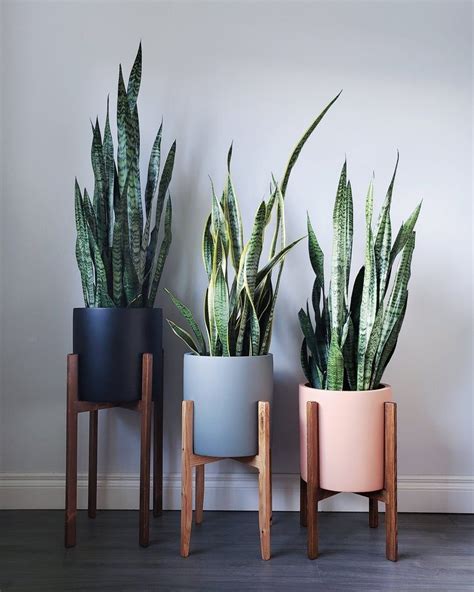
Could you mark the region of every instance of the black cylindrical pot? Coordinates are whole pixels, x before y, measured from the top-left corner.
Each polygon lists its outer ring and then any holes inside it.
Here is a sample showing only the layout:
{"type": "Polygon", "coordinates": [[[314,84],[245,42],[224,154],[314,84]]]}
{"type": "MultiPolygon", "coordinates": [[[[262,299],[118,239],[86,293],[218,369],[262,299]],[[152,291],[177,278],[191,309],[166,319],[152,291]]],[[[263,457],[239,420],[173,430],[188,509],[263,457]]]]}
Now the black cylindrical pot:
{"type": "Polygon", "coordinates": [[[158,401],[162,396],[162,310],[151,308],[76,308],[73,312],[73,353],[78,354],[79,382],[79,399],[92,402],[131,402],[141,398],[142,353],[153,353],[153,399],[158,401]]]}

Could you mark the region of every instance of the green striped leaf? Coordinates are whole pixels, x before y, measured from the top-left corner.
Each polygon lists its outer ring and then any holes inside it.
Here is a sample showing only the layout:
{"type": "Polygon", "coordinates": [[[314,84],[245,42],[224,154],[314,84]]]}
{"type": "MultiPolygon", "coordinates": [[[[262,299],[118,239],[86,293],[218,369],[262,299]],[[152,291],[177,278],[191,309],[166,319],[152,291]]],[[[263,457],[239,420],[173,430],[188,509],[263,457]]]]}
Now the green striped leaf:
{"type": "Polygon", "coordinates": [[[176,141],[174,141],[167,155],[160,180],[158,190],[155,221],[155,227],[159,229],[161,222],[161,218],[166,194],[167,194],[172,177],[176,152],[176,141]]]}
{"type": "Polygon", "coordinates": [[[94,193],[93,204],[97,219],[97,240],[100,251],[102,252],[108,247],[108,209],[106,183],[106,178],[102,140],[98,121],[98,119],[93,127],[93,136],[91,150],[91,160],[94,176],[94,193]]]}
{"type": "Polygon", "coordinates": [[[398,233],[393,245],[390,258],[392,263],[405,246],[411,236],[413,231],[421,209],[422,201],[417,206],[413,212],[409,217],[406,222],[403,223],[398,233]]]}
{"type": "Polygon", "coordinates": [[[127,196],[127,206],[129,233],[129,239],[131,250],[131,254],[136,273],[140,283],[143,283],[143,270],[141,266],[141,251],[143,227],[143,215],[141,197],[140,170],[139,169],[139,149],[140,139],[137,107],[135,106],[133,112],[126,110],[127,150],[127,163],[129,174],[130,172],[127,196]]]}
{"type": "Polygon", "coordinates": [[[350,305],[350,311],[351,317],[353,324],[356,337],[358,336],[359,332],[360,312],[362,300],[362,296],[364,283],[364,276],[365,268],[366,267],[362,266],[359,271],[355,279],[353,286],[352,295],[350,305]]]}
{"type": "Polygon", "coordinates": [[[142,65],[142,47],[140,42],[136,57],[133,65],[131,71],[127,87],[127,95],[131,111],[135,108],[139,92],[140,85],[141,81],[142,65]]]}
{"type": "Polygon", "coordinates": [[[181,301],[169,290],[165,288],[165,291],[170,297],[172,301],[176,307],[186,320],[191,328],[193,333],[196,340],[196,348],[197,352],[201,355],[206,355],[206,346],[204,338],[199,326],[195,320],[193,315],[189,308],[181,301]]]}
{"type": "MultiPolygon", "coordinates": [[[[243,230],[240,209],[235,195],[235,191],[232,182],[231,176],[229,171],[227,179],[227,184],[224,203],[224,212],[228,227],[231,259],[235,272],[238,273],[243,247],[243,230]]],[[[229,168],[230,166],[230,157],[229,159],[229,168]]],[[[231,155],[231,150],[229,152],[231,155]]]]}
{"type": "Polygon", "coordinates": [[[364,377],[364,381],[362,386],[362,390],[367,390],[371,388],[371,383],[374,370],[374,366],[376,355],[382,332],[384,312],[382,307],[378,309],[370,337],[368,341],[365,358],[364,377]]]}
{"type": "Polygon", "coordinates": [[[331,323],[332,331],[335,337],[339,333],[340,340],[340,331],[342,327],[346,309],[346,268],[347,256],[346,237],[347,215],[346,190],[346,162],[344,162],[341,173],[337,192],[333,214],[333,248],[331,272],[331,285],[330,292],[331,314],[331,323]]]}
{"type": "Polygon", "coordinates": [[[83,201],[80,189],[76,178],[75,185],[75,218],[77,235],[76,242],[76,257],[78,266],[80,273],[84,299],[86,307],[94,306],[95,292],[95,281],[93,264],[90,252],[89,241],[85,218],[83,210],[83,201]]]}
{"type": "Polygon", "coordinates": [[[302,307],[298,314],[299,321],[302,332],[306,341],[306,344],[310,352],[314,357],[318,358],[318,348],[314,331],[311,322],[309,315],[302,307]]]}
{"type": "Polygon", "coordinates": [[[161,153],[161,146],[162,130],[163,124],[161,123],[154,141],[151,152],[148,166],[147,181],[145,189],[145,206],[146,218],[149,219],[154,195],[157,191],[159,176],[161,153]]]}
{"type": "Polygon", "coordinates": [[[397,152],[397,158],[394,170],[379,217],[375,233],[375,240],[374,244],[376,265],[377,269],[378,297],[378,301],[381,303],[385,295],[391,268],[391,263],[390,258],[392,234],[391,227],[390,211],[393,191],[399,160],[399,156],[397,152]]]}
{"type": "Polygon", "coordinates": [[[309,214],[307,214],[308,249],[311,265],[316,277],[316,281],[319,287],[320,286],[324,294],[324,255],[313,229],[310,219],[309,214]]]}
{"type": "Polygon", "coordinates": [[[219,267],[217,271],[214,294],[214,313],[217,332],[223,348],[223,356],[229,356],[229,337],[228,333],[229,313],[229,300],[228,287],[221,267],[219,267]]]}
{"type": "Polygon", "coordinates": [[[255,290],[256,284],[259,260],[262,252],[264,235],[266,206],[264,201],[262,202],[259,207],[256,214],[252,231],[245,259],[244,278],[245,284],[250,298],[252,298],[255,290]]]}
{"type": "Polygon", "coordinates": [[[338,391],[343,389],[344,379],[344,358],[338,343],[337,337],[334,334],[331,339],[328,356],[327,379],[327,390],[334,390],[338,391]]]}
{"type": "Polygon", "coordinates": [[[277,215],[274,232],[270,249],[270,257],[274,257],[276,252],[279,238],[280,238],[280,248],[284,247],[286,242],[285,229],[285,225],[284,200],[283,195],[274,177],[272,176],[274,187],[274,193],[276,197],[277,211],[277,215]]]}
{"type": "Polygon", "coordinates": [[[237,331],[236,352],[237,356],[245,355],[245,339],[247,334],[248,326],[248,319],[250,303],[246,294],[243,299],[243,306],[242,304],[238,333],[237,331]]]}
{"type": "Polygon", "coordinates": [[[347,382],[347,388],[350,390],[357,390],[357,363],[356,340],[353,321],[350,314],[347,319],[347,335],[344,341],[342,350],[344,361],[345,378],[347,382]]]}
{"type": "Polygon", "coordinates": [[[345,269],[346,291],[345,297],[346,307],[347,308],[348,295],[351,265],[353,240],[353,204],[351,183],[348,180],[345,195],[345,209],[346,213],[345,218],[345,228],[346,232],[345,241],[345,247],[346,253],[345,257],[346,261],[345,269]]]}
{"type": "Polygon", "coordinates": [[[128,174],[127,147],[127,126],[126,121],[129,110],[129,105],[123,77],[121,65],[119,67],[118,93],[117,106],[117,134],[118,138],[117,161],[119,188],[120,195],[122,195],[128,174]]]}
{"type": "Polygon", "coordinates": [[[365,256],[364,277],[360,310],[359,331],[357,363],[357,390],[363,390],[365,374],[365,358],[367,346],[375,319],[377,306],[377,286],[374,249],[373,244],[372,228],[371,228],[373,208],[373,182],[371,181],[368,192],[366,202],[366,235],[365,256]]]}
{"type": "Polygon", "coordinates": [[[203,235],[202,244],[202,256],[205,269],[209,280],[210,280],[212,273],[212,256],[214,248],[214,244],[210,229],[211,227],[211,213],[208,217],[205,227],[203,235]]]}
{"type": "Polygon", "coordinates": [[[256,286],[258,287],[261,283],[265,282],[267,278],[274,268],[277,265],[283,261],[290,250],[294,248],[305,237],[300,237],[302,238],[297,239],[283,248],[280,252],[273,256],[270,260],[262,269],[258,271],[256,279],[256,286]]]}
{"type": "Polygon", "coordinates": [[[376,365],[378,367],[386,344],[399,318],[403,313],[407,296],[407,288],[411,273],[411,265],[415,241],[415,231],[411,236],[406,243],[402,253],[402,258],[398,269],[395,278],[391,293],[384,312],[382,329],[377,352],[376,365]]]}
{"type": "Polygon", "coordinates": [[[89,228],[93,235],[96,241],[98,240],[97,225],[97,221],[94,209],[88,193],[86,187],[84,190],[84,196],[82,200],[82,206],[84,217],[86,224],[89,228]]]}
{"type": "Polygon", "coordinates": [[[198,348],[195,343],[190,334],[175,323],[169,319],[166,319],[169,325],[174,334],[182,340],[191,351],[197,355],[200,355],[198,348]]]}
{"type": "Polygon", "coordinates": [[[106,194],[107,220],[107,234],[108,246],[111,247],[113,240],[113,223],[114,215],[115,171],[114,152],[113,141],[110,127],[109,112],[109,97],[107,97],[107,107],[106,120],[104,130],[103,148],[106,194]]]}
{"type": "Polygon", "coordinates": [[[330,108],[340,95],[342,91],[340,91],[323,110],[304,133],[292,152],[286,167],[281,187],[281,191],[284,197],[285,196],[288,183],[292,170],[306,142],[312,134],[330,108]]]}
{"type": "Polygon", "coordinates": [[[160,248],[155,257],[156,263],[154,266],[155,269],[147,301],[147,306],[153,307],[164,267],[171,243],[172,239],[172,207],[171,196],[168,196],[166,205],[164,229],[164,236],[160,248]]]}
{"type": "Polygon", "coordinates": [[[94,307],[114,307],[114,303],[108,294],[107,278],[106,273],[105,266],[103,262],[99,246],[96,241],[91,232],[89,232],[89,237],[90,249],[93,261],[95,273],[95,294],[94,307]]]}
{"type": "Polygon", "coordinates": [[[402,302],[402,307],[399,315],[383,347],[381,355],[376,358],[375,368],[370,388],[378,388],[381,382],[382,376],[395,350],[400,330],[404,320],[408,297],[408,292],[405,292],[404,298],[402,302]]]}
{"type": "Polygon", "coordinates": [[[267,323],[265,328],[263,337],[261,340],[260,355],[264,355],[268,354],[270,348],[275,310],[279,289],[283,267],[284,266],[280,265],[277,277],[277,280],[275,288],[272,302],[269,314],[267,323]]]}

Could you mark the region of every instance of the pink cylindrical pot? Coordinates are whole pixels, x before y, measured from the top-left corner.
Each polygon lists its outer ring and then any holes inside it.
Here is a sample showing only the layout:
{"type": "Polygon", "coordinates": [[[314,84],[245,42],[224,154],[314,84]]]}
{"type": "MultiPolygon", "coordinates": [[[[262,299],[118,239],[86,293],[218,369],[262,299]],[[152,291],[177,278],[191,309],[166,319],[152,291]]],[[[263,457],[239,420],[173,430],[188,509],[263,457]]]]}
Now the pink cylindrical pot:
{"type": "Polygon", "coordinates": [[[307,480],[307,437],[306,406],[308,401],[316,401],[319,405],[319,440],[320,488],[341,492],[367,492],[382,489],[384,485],[384,402],[392,400],[392,388],[384,384],[380,389],[365,391],[335,391],[314,389],[306,385],[299,385],[300,457],[300,466],[302,479],[307,480]]]}

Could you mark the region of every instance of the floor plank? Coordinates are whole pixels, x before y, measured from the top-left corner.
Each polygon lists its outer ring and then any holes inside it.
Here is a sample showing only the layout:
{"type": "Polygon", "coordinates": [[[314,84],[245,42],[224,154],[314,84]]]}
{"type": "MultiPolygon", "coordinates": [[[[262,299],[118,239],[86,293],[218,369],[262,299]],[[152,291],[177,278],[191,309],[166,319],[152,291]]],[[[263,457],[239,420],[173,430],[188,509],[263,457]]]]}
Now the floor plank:
{"type": "Polygon", "coordinates": [[[190,556],[185,560],[179,556],[179,512],[164,512],[162,516],[151,520],[151,544],[146,550],[138,546],[138,512],[98,511],[96,520],[88,520],[85,510],[78,514],[77,547],[66,550],[63,546],[63,511],[1,511],[0,516],[0,592],[147,591],[304,591],[340,592],[344,590],[370,592],[463,592],[474,591],[474,515],[401,514],[399,518],[400,562],[394,563],[385,560],[383,513],[378,529],[369,529],[367,513],[320,513],[320,557],[313,562],[306,558],[306,529],[300,526],[298,513],[274,513],[272,531],[272,560],[266,563],[260,559],[257,513],[251,512],[205,512],[203,525],[193,527],[190,556]]]}

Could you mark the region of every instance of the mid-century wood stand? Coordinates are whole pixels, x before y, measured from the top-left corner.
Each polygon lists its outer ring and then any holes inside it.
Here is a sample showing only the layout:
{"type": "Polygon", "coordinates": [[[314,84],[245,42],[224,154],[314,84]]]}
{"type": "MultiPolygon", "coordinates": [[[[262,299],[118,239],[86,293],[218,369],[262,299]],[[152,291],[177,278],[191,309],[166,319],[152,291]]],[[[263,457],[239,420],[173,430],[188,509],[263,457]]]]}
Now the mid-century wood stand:
{"type": "MultiPolygon", "coordinates": [[[[369,498],[369,527],[374,528],[378,527],[378,501],[385,503],[386,554],[387,560],[398,561],[397,504],[397,412],[396,402],[384,402],[384,409],[385,426],[384,431],[384,488],[378,491],[366,492],[356,494],[369,498]]],[[[319,427],[318,402],[308,401],[307,408],[307,481],[300,479],[300,525],[308,527],[307,552],[310,559],[318,558],[318,502],[333,496],[341,492],[322,489],[319,485],[319,427]]]]}
{"type": "MultiPolygon", "coordinates": [[[[205,475],[205,465],[224,459],[220,457],[211,457],[194,454],[193,447],[193,430],[194,402],[189,400],[182,403],[182,478],[181,501],[181,555],[186,558],[189,554],[192,523],[192,470],[195,466],[195,524],[201,524],[203,519],[203,510],[205,475]]],[[[271,465],[270,442],[270,402],[258,402],[258,455],[249,457],[231,457],[235,460],[257,469],[259,473],[259,519],[260,541],[262,559],[269,560],[271,555],[270,540],[271,514],[271,465]]]]}
{"type": "Polygon", "coordinates": [[[163,399],[161,395],[156,401],[152,401],[153,356],[149,352],[142,355],[142,376],[141,399],[130,403],[95,403],[78,400],[78,354],[67,355],[67,423],[66,470],[65,547],[73,547],[76,543],[77,490],[77,439],[78,413],[89,412],[89,462],[88,485],[88,518],[95,518],[97,505],[97,453],[98,431],[98,410],[118,407],[137,411],[141,417],[140,487],[139,506],[139,545],[146,547],[149,543],[150,460],[152,417],[153,410],[154,437],[153,442],[154,455],[153,466],[153,512],[155,517],[162,512],[162,467],[163,399]]]}

